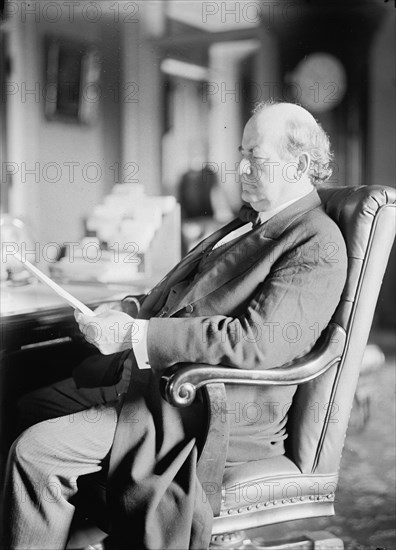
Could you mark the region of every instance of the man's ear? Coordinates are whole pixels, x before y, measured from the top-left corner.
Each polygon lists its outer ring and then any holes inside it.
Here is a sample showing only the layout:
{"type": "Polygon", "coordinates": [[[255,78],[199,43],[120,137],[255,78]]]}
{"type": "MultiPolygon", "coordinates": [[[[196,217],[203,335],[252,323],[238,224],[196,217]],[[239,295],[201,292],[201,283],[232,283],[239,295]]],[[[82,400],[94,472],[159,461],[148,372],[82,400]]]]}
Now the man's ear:
{"type": "Polygon", "coordinates": [[[307,173],[309,170],[310,165],[311,161],[311,158],[309,154],[304,152],[299,156],[298,163],[298,169],[297,169],[300,176],[307,173]]]}

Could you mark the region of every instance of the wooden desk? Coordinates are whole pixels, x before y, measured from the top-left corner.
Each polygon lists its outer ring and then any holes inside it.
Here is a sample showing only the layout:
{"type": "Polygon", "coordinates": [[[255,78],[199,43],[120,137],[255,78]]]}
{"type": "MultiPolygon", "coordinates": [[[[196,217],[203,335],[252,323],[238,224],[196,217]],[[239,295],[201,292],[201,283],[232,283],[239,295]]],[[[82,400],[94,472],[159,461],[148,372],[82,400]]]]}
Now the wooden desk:
{"type": "MultiPolygon", "coordinates": [[[[74,318],[74,310],[45,285],[37,281],[28,285],[16,287],[8,286],[3,283],[1,287],[1,304],[0,333],[1,337],[0,356],[0,431],[1,435],[0,450],[0,478],[2,475],[9,446],[16,434],[17,401],[25,393],[71,376],[73,368],[95,349],[85,341],[74,318]]],[[[132,286],[74,284],[62,286],[90,307],[94,308],[104,302],[118,301],[128,294],[142,294],[153,281],[140,281],[132,286]]]]}
{"type": "MultiPolygon", "coordinates": [[[[74,367],[89,354],[92,353],[93,347],[86,343],[74,319],[74,311],[46,286],[36,281],[26,286],[12,287],[2,283],[0,289],[1,306],[0,329],[0,430],[1,435],[0,448],[0,480],[2,477],[3,469],[9,446],[16,434],[16,404],[21,395],[70,376],[74,367]]],[[[101,303],[121,299],[127,295],[142,294],[155,285],[180,259],[180,209],[178,204],[172,210],[163,216],[161,229],[157,231],[147,255],[147,271],[151,276],[132,281],[131,285],[75,284],[60,284],[88,306],[94,308],[101,303]]]]}
{"type": "MultiPolygon", "coordinates": [[[[1,350],[13,351],[60,343],[59,338],[69,341],[77,335],[78,328],[74,320],[74,310],[50,289],[38,281],[34,281],[30,284],[23,286],[9,286],[2,283],[1,290],[0,310],[1,350]]],[[[62,284],[63,287],[91,308],[97,307],[100,303],[120,300],[128,294],[140,294],[148,290],[148,283],[152,281],[140,281],[132,286],[77,284],[62,284]]]]}

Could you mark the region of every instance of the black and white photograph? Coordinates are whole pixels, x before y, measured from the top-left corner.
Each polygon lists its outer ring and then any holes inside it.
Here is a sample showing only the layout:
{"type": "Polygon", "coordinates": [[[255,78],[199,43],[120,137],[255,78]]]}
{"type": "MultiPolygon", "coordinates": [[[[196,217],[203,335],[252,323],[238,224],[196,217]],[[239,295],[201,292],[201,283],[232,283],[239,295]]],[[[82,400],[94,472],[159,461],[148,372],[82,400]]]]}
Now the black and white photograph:
{"type": "Polygon", "coordinates": [[[0,0],[0,550],[396,550],[396,253],[394,243],[396,231],[396,5],[390,0],[0,0]]]}

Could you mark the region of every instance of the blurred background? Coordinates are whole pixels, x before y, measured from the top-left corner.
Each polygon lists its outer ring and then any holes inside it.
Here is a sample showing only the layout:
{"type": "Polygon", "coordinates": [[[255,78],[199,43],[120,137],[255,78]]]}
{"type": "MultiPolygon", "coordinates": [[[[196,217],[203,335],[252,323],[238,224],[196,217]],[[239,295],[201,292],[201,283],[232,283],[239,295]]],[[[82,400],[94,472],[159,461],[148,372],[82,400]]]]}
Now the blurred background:
{"type": "MultiPolygon", "coordinates": [[[[96,236],[101,243],[116,237],[108,232],[117,205],[136,205],[123,213],[125,233],[137,227],[130,224],[142,210],[172,211],[172,202],[142,205],[145,196],[174,196],[181,205],[183,253],[206,232],[231,218],[241,205],[236,170],[242,130],[256,102],[274,99],[300,103],[311,111],[330,135],[334,150],[333,175],[328,185],[395,185],[395,39],[394,34],[395,12],[392,2],[377,0],[267,2],[211,2],[171,0],[138,2],[77,1],[60,3],[35,0],[25,3],[10,1],[3,3],[0,36],[0,77],[2,101],[0,107],[2,213],[22,219],[40,244],[80,242],[83,236],[96,236]]],[[[396,328],[394,301],[395,257],[393,253],[375,321],[382,327],[396,328]]],[[[158,228],[159,222],[153,219],[136,237],[144,252],[153,236],[150,224],[158,228]]],[[[180,243],[175,235],[170,261],[177,260],[180,243]]],[[[55,244],[48,255],[52,261],[57,250],[55,244]]]]}
{"type": "MultiPolygon", "coordinates": [[[[395,7],[388,0],[299,0],[276,2],[263,0],[232,2],[182,0],[114,1],[2,1],[0,31],[0,145],[2,230],[6,240],[25,244],[29,258],[60,280],[111,283],[157,280],[201,237],[233,217],[241,206],[237,170],[242,130],[256,102],[272,99],[299,103],[311,111],[330,136],[335,155],[330,186],[395,185],[395,7]],[[133,254],[128,271],[112,264],[116,254],[133,254]],[[99,252],[102,264],[88,261],[85,256],[99,252]]],[[[393,250],[381,293],[373,325],[371,366],[386,360],[390,369],[394,365],[395,333],[395,254],[393,250]]],[[[352,549],[372,542],[359,539],[360,524],[356,523],[349,535],[352,549]]],[[[385,520],[388,539],[396,540],[388,521],[393,505],[385,499],[385,520]]],[[[11,264],[2,272],[3,281],[18,280],[17,268],[11,264]]],[[[376,420],[381,427],[393,410],[391,405],[376,420]]],[[[394,453],[394,437],[386,434],[394,453]]],[[[387,462],[390,482],[395,473],[387,462]]],[[[383,467],[373,459],[375,472],[383,467]]],[[[367,377],[366,388],[375,380],[367,377]]],[[[361,418],[354,424],[361,430],[361,418]]]]}

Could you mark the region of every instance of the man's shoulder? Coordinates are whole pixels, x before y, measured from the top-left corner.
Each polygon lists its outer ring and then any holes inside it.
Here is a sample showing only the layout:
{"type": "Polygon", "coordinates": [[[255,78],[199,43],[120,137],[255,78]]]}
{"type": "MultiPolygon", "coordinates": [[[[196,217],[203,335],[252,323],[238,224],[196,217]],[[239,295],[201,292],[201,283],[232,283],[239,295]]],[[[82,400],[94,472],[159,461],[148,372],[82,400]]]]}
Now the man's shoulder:
{"type": "Polygon", "coordinates": [[[322,204],[319,204],[292,221],[282,236],[282,241],[294,243],[295,247],[303,249],[305,252],[314,250],[321,251],[321,258],[332,264],[337,259],[337,266],[345,268],[347,261],[347,250],[345,241],[342,233],[339,227],[336,223],[326,212],[322,204]]]}
{"type": "Polygon", "coordinates": [[[344,238],[340,229],[336,222],[326,213],[322,204],[319,204],[295,219],[289,226],[290,231],[301,233],[308,235],[316,235],[318,238],[332,236],[339,241],[344,242],[344,238]]]}

